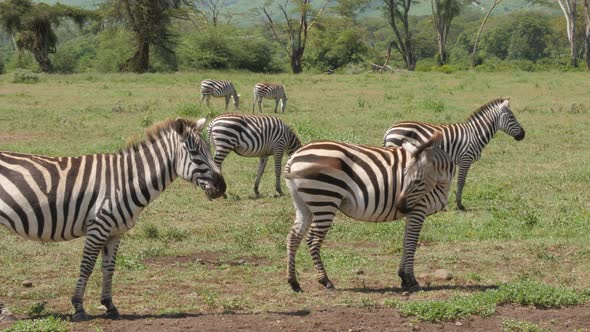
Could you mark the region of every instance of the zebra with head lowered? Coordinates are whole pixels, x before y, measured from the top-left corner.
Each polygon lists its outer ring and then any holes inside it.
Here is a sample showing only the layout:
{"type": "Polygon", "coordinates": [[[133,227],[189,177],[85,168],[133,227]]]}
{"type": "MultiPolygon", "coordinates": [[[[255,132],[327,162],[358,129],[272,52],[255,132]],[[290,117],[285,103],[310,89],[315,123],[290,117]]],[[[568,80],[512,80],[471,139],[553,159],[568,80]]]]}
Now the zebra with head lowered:
{"type": "Polygon", "coordinates": [[[465,210],[462,200],[462,194],[468,172],[471,165],[480,158],[483,149],[489,142],[498,130],[504,131],[518,141],[522,140],[525,136],[525,131],[515,117],[509,106],[509,98],[496,99],[482,106],[469,117],[466,122],[454,124],[444,124],[440,125],[417,122],[402,122],[389,127],[384,136],[383,143],[384,147],[399,147],[404,140],[420,144],[428,140],[435,131],[441,131],[443,135],[441,143],[441,148],[452,156],[458,166],[458,182],[456,197],[457,207],[461,210],[465,210]]]}
{"type": "Polygon", "coordinates": [[[240,95],[237,93],[235,88],[232,82],[223,80],[214,80],[209,79],[201,81],[201,104],[205,100],[207,106],[209,106],[210,97],[225,97],[225,109],[227,111],[230,99],[232,97],[235,108],[238,109],[239,107],[239,99],[240,95]]]}
{"type": "Polygon", "coordinates": [[[286,182],[293,199],[296,212],[295,222],[287,237],[288,257],[288,281],[294,291],[302,291],[296,277],[295,261],[296,252],[303,238],[307,234],[306,240],[318,277],[318,281],[327,289],[334,289],[333,283],[329,280],[320,256],[320,247],[333,222],[336,212],[340,211],[351,218],[363,221],[380,222],[398,220],[406,216],[406,223],[402,257],[398,272],[403,290],[415,291],[420,288],[414,276],[414,256],[420,231],[426,216],[441,210],[447,203],[447,196],[454,173],[454,162],[446,152],[431,145],[439,139],[439,133],[423,144],[416,146],[405,142],[402,148],[384,148],[328,141],[313,142],[302,147],[290,157],[285,168],[286,182]]]}
{"type": "Polygon", "coordinates": [[[274,113],[277,113],[278,104],[281,103],[281,112],[284,113],[287,106],[287,97],[284,90],[283,86],[279,84],[262,82],[263,83],[257,83],[254,88],[254,100],[252,110],[253,114],[255,110],[255,105],[258,104],[259,110],[262,114],[262,106],[263,98],[270,99],[275,99],[275,104],[274,113]]]}
{"type": "Polygon", "coordinates": [[[282,158],[284,153],[291,154],[301,146],[300,141],[293,131],[281,120],[275,116],[231,114],[222,114],[211,121],[208,127],[208,137],[215,151],[214,160],[220,169],[224,160],[231,151],[235,151],[239,155],[245,157],[260,157],[259,165],[254,187],[257,198],[260,194],[258,189],[260,181],[265,169],[267,161],[270,155],[274,155],[277,194],[282,195],[280,180],[282,158]]]}
{"type": "Polygon", "coordinates": [[[211,156],[208,142],[199,135],[207,121],[204,117],[196,122],[183,119],[169,120],[153,126],[146,131],[147,139],[117,153],[88,155],[77,157],[51,157],[0,151],[0,224],[24,238],[46,242],[71,240],[86,235],[79,277],[71,302],[75,310],[72,320],[76,321],[88,319],[83,306],[83,298],[88,280],[94,268],[98,255],[102,252],[102,270],[103,276],[101,302],[107,309],[106,316],[115,319],[119,317],[118,309],[113,305],[111,291],[116,256],[121,236],[135,225],[139,215],[146,206],[156,199],[178,176],[202,188],[210,199],[224,195],[226,185],[223,176],[211,156]]]}

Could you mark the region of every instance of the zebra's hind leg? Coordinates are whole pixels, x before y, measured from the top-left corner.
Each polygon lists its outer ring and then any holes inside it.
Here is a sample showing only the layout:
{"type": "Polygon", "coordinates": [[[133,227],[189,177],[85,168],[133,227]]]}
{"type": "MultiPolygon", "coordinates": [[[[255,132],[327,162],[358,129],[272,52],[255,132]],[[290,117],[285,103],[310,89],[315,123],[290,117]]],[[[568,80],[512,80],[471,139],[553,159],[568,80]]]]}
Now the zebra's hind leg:
{"type": "Polygon", "coordinates": [[[419,236],[425,217],[425,211],[411,211],[406,217],[406,222],[403,246],[403,252],[398,274],[401,279],[401,287],[403,291],[414,292],[419,291],[420,287],[414,275],[414,258],[417,246],[419,236]]]}
{"type": "Polygon", "coordinates": [[[274,153],[275,173],[275,185],[276,191],[279,196],[283,196],[283,193],[281,187],[281,183],[280,179],[281,175],[281,164],[283,156],[283,151],[281,147],[280,149],[276,149],[274,153]]]}
{"type": "Polygon", "coordinates": [[[294,184],[288,180],[287,185],[288,185],[293,198],[294,204],[296,211],[296,217],[295,222],[290,231],[287,237],[288,265],[288,282],[294,292],[302,292],[303,290],[297,280],[295,263],[296,253],[301,242],[308,230],[311,223],[311,212],[308,206],[298,194],[294,184]]]}
{"type": "Polygon", "coordinates": [[[462,194],[465,184],[467,175],[470,167],[470,163],[461,163],[459,166],[458,176],[457,183],[456,202],[457,206],[458,209],[464,211],[466,210],[465,206],[462,203],[462,194]]]}
{"type": "Polygon", "coordinates": [[[105,245],[102,249],[102,267],[103,279],[101,299],[101,304],[106,307],[106,313],[105,317],[111,319],[120,319],[120,315],[117,309],[113,304],[112,299],[112,279],[115,268],[116,257],[121,238],[117,236],[108,239],[105,245]]]}
{"type": "Polygon", "coordinates": [[[93,270],[99,253],[107,241],[108,234],[105,234],[105,230],[104,226],[96,226],[99,221],[95,221],[89,225],[89,227],[86,238],[80,270],[80,274],[73,297],[72,297],[71,302],[75,310],[75,312],[72,317],[72,321],[80,321],[89,320],[91,317],[86,314],[83,305],[83,299],[88,280],[93,270]]]}
{"type": "Polygon", "coordinates": [[[259,161],[259,165],[256,178],[255,180],[254,191],[257,198],[260,197],[259,188],[260,181],[266,167],[268,156],[262,156],[259,161]]]}
{"type": "Polygon", "coordinates": [[[316,270],[319,283],[323,285],[328,290],[334,290],[335,288],[333,283],[328,278],[325,268],[321,259],[320,251],[322,243],[333,222],[335,215],[335,211],[324,211],[320,212],[314,212],[313,215],[311,227],[306,241],[316,270]]]}

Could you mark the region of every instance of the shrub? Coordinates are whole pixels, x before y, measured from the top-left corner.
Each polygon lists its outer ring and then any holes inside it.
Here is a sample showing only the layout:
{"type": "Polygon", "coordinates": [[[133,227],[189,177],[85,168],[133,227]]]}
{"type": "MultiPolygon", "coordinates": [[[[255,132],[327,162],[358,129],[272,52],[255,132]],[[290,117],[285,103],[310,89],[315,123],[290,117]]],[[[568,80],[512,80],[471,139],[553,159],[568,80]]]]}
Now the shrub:
{"type": "Polygon", "coordinates": [[[34,73],[29,70],[23,69],[16,69],[13,73],[13,74],[11,82],[14,83],[22,83],[33,84],[38,82],[39,80],[39,75],[34,73]]]}
{"type": "Polygon", "coordinates": [[[77,60],[76,58],[69,48],[64,47],[57,50],[57,52],[53,55],[52,60],[54,67],[56,72],[61,73],[65,73],[67,74],[76,72],[77,66],[77,60]]]}

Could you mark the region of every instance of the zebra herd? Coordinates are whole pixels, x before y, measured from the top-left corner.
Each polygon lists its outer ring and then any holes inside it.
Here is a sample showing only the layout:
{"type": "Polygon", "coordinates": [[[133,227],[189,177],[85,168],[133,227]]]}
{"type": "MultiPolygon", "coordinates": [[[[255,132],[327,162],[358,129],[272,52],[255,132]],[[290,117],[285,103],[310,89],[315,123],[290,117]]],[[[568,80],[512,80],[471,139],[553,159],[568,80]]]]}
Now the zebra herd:
{"type": "MultiPolygon", "coordinates": [[[[225,110],[227,111],[230,98],[233,99],[236,110],[239,109],[239,96],[232,82],[223,80],[218,80],[206,79],[201,82],[201,103],[204,99],[209,107],[209,100],[211,96],[219,98],[221,97],[225,98],[225,110]]],[[[277,113],[278,104],[281,103],[281,112],[284,113],[286,109],[288,99],[283,86],[275,83],[261,82],[255,84],[254,91],[254,100],[252,108],[252,112],[254,113],[256,104],[258,105],[260,113],[262,113],[262,103],[263,99],[275,99],[275,104],[274,113],[277,113]]]]}
{"type": "MultiPolygon", "coordinates": [[[[101,252],[103,276],[101,302],[107,309],[106,316],[113,319],[121,317],[112,300],[111,288],[116,256],[121,236],[134,226],[141,211],[171,184],[178,176],[203,189],[209,200],[225,196],[226,184],[221,169],[225,159],[232,150],[243,157],[260,157],[254,188],[255,195],[259,196],[259,184],[269,156],[274,156],[277,194],[282,195],[280,179],[282,158],[285,153],[289,156],[283,172],[296,212],[295,221],[287,236],[288,282],[295,292],[303,291],[296,278],[295,257],[301,241],[305,238],[320,283],[328,290],[335,287],[328,277],[320,256],[320,249],[338,211],[356,220],[378,222],[406,219],[402,256],[398,272],[403,290],[412,292],[421,289],[414,275],[414,257],[420,232],[426,216],[442,210],[446,206],[456,164],[459,168],[458,186],[456,202],[459,209],[463,209],[461,195],[469,167],[480,157],[482,150],[499,129],[519,140],[524,139],[524,131],[510,109],[508,99],[496,99],[482,106],[471,115],[466,122],[452,125],[437,125],[415,122],[401,122],[387,129],[381,147],[330,141],[317,141],[303,145],[293,130],[276,116],[227,113],[212,119],[207,127],[208,141],[201,136],[206,122],[205,118],[193,121],[183,119],[169,120],[155,125],[147,130],[145,140],[115,153],[90,155],[78,157],[50,157],[0,151],[0,224],[23,238],[40,241],[65,241],[86,235],[79,277],[71,302],[75,310],[72,321],[90,319],[84,310],[83,299],[88,279],[101,252]]],[[[231,96],[235,106],[239,106],[239,95],[229,81],[204,80],[201,85],[202,101],[211,97],[225,97],[226,109],[231,96]]],[[[282,111],[286,105],[286,96],[281,85],[258,83],[255,88],[255,103],[267,96],[284,100],[282,111]]],[[[13,318],[0,301],[0,320],[13,318]]]]}

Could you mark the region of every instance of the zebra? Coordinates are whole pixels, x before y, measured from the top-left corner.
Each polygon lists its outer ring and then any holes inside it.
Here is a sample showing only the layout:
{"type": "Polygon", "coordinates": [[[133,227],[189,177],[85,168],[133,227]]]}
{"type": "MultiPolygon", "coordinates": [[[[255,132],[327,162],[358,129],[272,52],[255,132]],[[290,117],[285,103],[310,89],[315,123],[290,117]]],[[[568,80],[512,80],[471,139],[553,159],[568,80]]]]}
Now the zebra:
{"type": "Polygon", "coordinates": [[[225,97],[225,109],[227,111],[230,98],[233,98],[233,102],[236,109],[239,109],[239,99],[240,95],[237,93],[235,88],[232,82],[223,80],[216,80],[206,79],[201,82],[201,104],[205,100],[207,106],[209,106],[209,101],[211,96],[216,97],[225,97]]]}
{"type": "Polygon", "coordinates": [[[208,142],[199,135],[206,123],[205,117],[195,122],[179,118],[154,125],[146,131],[147,139],[115,153],[88,155],[77,157],[52,157],[11,152],[0,152],[0,224],[23,238],[45,242],[64,241],[86,236],[79,277],[71,302],[75,310],[72,321],[88,320],[83,305],[83,299],[88,279],[94,268],[98,254],[102,251],[102,270],[103,276],[101,302],[106,308],[106,318],[116,319],[120,316],[112,301],[111,289],[117,251],[122,235],[134,226],[142,210],[155,199],[178,177],[182,178],[202,188],[210,199],[224,195],[226,186],[223,176],[212,158],[208,142]]]}
{"type": "Polygon", "coordinates": [[[289,158],[283,174],[292,197],[296,212],[295,221],[287,237],[288,259],[288,282],[294,292],[302,292],[301,287],[296,278],[295,260],[296,252],[304,236],[308,234],[306,240],[317,274],[318,281],[328,290],[334,289],[334,285],[328,277],[320,256],[320,248],[338,210],[356,220],[375,222],[393,221],[406,217],[403,253],[398,272],[403,290],[412,291],[419,290],[419,285],[414,276],[414,256],[420,231],[426,216],[439,211],[446,206],[448,193],[454,174],[454,162],[448,154],[433,144],[441,138],[439,133],[423,144],[415,146],[407,142],[403,144],[403,148],[386,148],[329,141],[318,141],[303,146],[289,158]]]}
{"type": "Polygon", "coordinates": [[[283,195],[280,180],[282,156],[285,152],[290,155],[301,146],[301,142],[294,132],[280,119],[274,116],[234,114],[221,114],[213,119],[208,126],[208,135],[215,152],[214,161],[220,169],[224,160],[231,151],[235,151],[238,155],[246,157],[260,157],[258,169],[255,181],[254,190],[256,197],[260,197],[259,188],[260,181],[265,169],[267,161],[270,155],[274,155],[276,182],[276,190],[279,195],[283,195]]]}
{"type": "Polygon", "coordinates": [[[472,164],[480,158],[483,149],[493,137],[497,130],[502,130],[519,142],[525,137],[525,131],[520,124],[509,107],[509,98],[502,98],[490,101],[479,108],[463,123],[438,125],[418,122],[402,122],[394,125],[387,129],[383,139],[383,147],[400,147],[402,140],[409,140],[419,144],[429,139],[434,131],[439,130],[443,133],[441,148],[452,156],[458,166],[458,174],[456,198],[457,209],[466,210],[462,202],[462,194],[469,169],[472,164]]]}
{"type": "Polygon", "coordinates": [[[271,99],[275,99],[275,104],[274,113],[277,113],[278,104],[281,103],[281,112],[284,113],[287,106],[287,101],[288,99],[285,93],[283,86],[279,84],[262,82],[256,84],[254,88],[254,100],[252,110],[253,114],[255,110],[255,106],[258,102],[259,112],[262,113],[262,104],[263,98],[271,99]]]}

